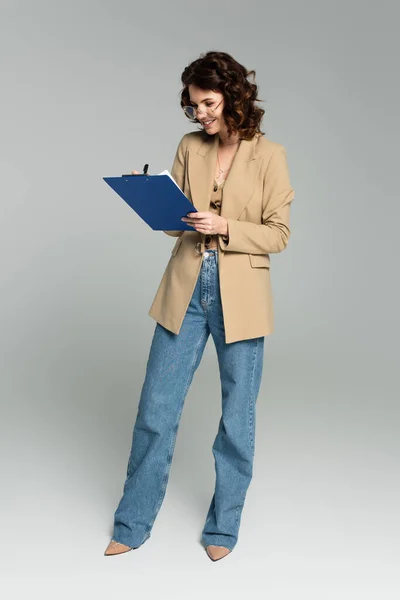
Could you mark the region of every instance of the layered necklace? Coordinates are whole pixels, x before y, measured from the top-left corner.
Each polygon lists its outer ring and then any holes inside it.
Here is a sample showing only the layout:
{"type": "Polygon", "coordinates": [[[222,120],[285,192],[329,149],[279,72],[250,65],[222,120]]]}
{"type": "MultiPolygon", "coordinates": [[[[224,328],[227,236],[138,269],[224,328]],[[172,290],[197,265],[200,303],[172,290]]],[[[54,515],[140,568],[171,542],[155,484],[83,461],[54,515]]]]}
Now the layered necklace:
{"type": "MultiPolygon", "coordinates": [[[[220,176],[224,173],[227,173],[230,169],[231,167],[225,170],[222,170],[221,167],[218,154],[217,155],[217,159],[219,172],[216,179],[218,180],[220,176]]],[[[241,140],[237,141],[228,143],[224,143],[223,145],[228,145],[239,144],[241,140]]]]}
{"type": "Polygon", "coordinates": [[[230,169],[230,166],[228,169],[224,170],[221,169],[220,164],[219,158],[217,155],[218,167],[219,171],[217,177],[217,181],[223,173],[227,173],[230,169]]]}

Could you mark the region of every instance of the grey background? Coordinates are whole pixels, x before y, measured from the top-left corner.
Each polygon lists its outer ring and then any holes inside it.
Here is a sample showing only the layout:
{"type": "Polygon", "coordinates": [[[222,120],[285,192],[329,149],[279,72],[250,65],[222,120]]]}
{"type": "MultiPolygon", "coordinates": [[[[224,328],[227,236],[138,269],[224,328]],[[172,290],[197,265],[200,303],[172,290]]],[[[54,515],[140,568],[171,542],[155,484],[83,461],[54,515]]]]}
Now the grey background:
{"type": "Polygon", "coordinates": [[[398,9],[395,1],[210,2],[46,1],[1,1],[0,40],[1,86],[1,239],[1,518],[0,585],[13,598],[25,591],[69,597],[152,594],[157,598],[241,597],[282,599],[399,598],[400,586],[395,567],[399,559],[399,388],[398,145],[398,9]],[[219,375],[212,338],[187,396],[166,495],[149,541],[138,551],[112,558],[102,556],[112,530],[112,517],[122,491],[134,419],[155,321],[146,316],[175,241],[161,232],[153,232],[100,179],[149,164],[152,174],[171,167],[177,144],[185,132],[197,129],[184,118],[179,106],[180,76],[184,66],[211,48],[228,52],[248,68],[254,68],[266,114],[262,125],[267,137],[286,146],[295,199],[292,205],[291,240],[283,254],[270,256],[275,309],[275,333],[266,338],[264,376],[257,407],[257,430],[254,474],[243,513],[239,543],[230,557],[213,565],[198,542],[214,486],[213,442],[220,414],[219,375]]]}

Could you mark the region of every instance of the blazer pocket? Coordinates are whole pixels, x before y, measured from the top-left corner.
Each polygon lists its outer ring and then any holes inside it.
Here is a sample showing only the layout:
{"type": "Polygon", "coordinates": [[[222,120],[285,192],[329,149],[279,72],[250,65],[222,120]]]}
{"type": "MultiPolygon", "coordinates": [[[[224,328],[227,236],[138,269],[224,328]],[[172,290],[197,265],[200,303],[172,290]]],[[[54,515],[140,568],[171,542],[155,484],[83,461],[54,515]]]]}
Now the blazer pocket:
{"type": "Polygon", "coordinates": [[[259,267],[270,268],[270,258],[268,254],[249,254],[250,263],[253,268],[259,267]]]}
{"type": "Polygon", "coordinates": [[[171,252],[172,256],[175,256],[178,251],[180,246],[182,242],[182,237],[179,237],[176,242],[171,252]]]}

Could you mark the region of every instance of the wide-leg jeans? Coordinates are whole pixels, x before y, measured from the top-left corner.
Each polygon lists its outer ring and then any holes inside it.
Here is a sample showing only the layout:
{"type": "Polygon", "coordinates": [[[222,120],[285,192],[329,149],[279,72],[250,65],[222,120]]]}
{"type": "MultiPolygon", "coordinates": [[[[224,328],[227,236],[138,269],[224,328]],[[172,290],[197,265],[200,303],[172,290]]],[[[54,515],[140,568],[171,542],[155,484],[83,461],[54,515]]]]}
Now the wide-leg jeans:
{"type": "Polygon", "coordinates": [[[212,450],[215,463],[215,490],[206,517],[202,535],[202,544],[224,546],[232,550],[237,542],[242,511],[252,475],[255,444],[255,407],[262,376],[264,344],[264,336],[226,344],[219,285],[218,251],[209,250],[203,253],[200,273],[179,334],[174,334],[158,323],[155,328],[139,403],[122,497],[114,515],[114,529],[112,540],[137,548],[147,540],[164,498],[184,401],[196,370],[199,365],[210,333],[215,344],[220,372],[222,399],[222,413],[212,450]]]}

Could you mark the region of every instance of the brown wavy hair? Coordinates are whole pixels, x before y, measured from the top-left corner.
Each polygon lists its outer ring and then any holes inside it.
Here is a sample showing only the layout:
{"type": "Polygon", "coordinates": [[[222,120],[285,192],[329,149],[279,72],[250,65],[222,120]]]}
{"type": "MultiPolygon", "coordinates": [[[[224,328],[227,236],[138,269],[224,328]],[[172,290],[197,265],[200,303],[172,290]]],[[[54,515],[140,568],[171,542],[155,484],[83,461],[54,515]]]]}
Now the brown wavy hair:
{"type": "MultiPolygon", "coordinates": [[[[241,139],[250,140],[258,133],[263,136],[265,133],[260,130],[260,124],[265,111],[254,103],[261,100],[257,98],[258,86],[247,79],[251,75],[255,80],[255,70],[248,71],[244,66],[239,63],[230,55],[224,52],[210,51],[203,54],[185,68],[181,76],[181,80],[184,87],[181,92],[181,107],[191,104],[188,88],[190,83],[202,89],[222,93],[224,98],[223,116],[227,125],[228,135],[238,132],[241,139]]],[[[199,122],[196,118],[190,121],[194,123],[199,122]]]]}

